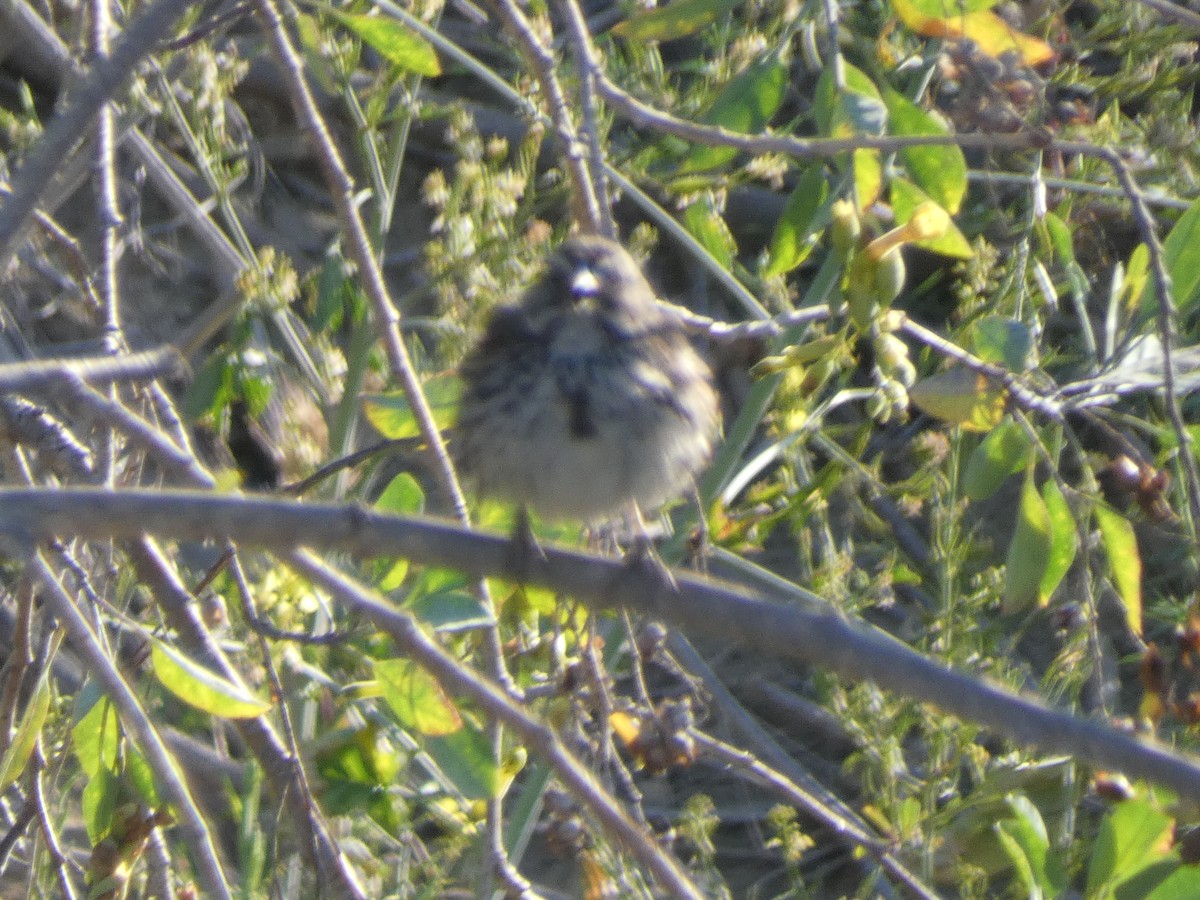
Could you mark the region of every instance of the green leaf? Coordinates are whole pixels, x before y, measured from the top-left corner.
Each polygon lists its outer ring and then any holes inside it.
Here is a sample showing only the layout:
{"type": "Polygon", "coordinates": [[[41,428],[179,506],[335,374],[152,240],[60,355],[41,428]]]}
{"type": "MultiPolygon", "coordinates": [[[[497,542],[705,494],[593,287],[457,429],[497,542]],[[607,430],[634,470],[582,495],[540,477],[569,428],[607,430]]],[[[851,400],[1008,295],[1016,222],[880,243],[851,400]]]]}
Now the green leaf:
{"type": "Polygon", "coordinates": [[[1161,882],[1149,893],[1143,895],[1143,900],[1193,900],[1200,895],[1200,869],[1193,865],[1181,865],[1161,882]]]}
{"type": "MultiPolygon", "coordinates": [[[[404,439],[419,436],[420,430],[407,398],[400,392],[384,394],[367,394],[362,397],[364,415],[380,434],[389,439],[404,439]]],[[[454,421],[462,391],[462,381],[455,375],[441,375],[430,379],[423,384],[426,401],[431,408],[436,425],[441,429],[447,428],[454,421]]]]}
{"type": "Polygon", "coordinates": [[[1095,506],[1095,515],[1109,563],[1110,576],[1125,607],[1128,624],[1133,632],[1140,635],[1142,631],[1142,564],[1133,527],[1129,521],[1106,505],[1100,503],[1095,506]]]}
{"type": "Polygon", "coordinates": [[[252,718],[262,715],[271,709],[271,704],[257,698],[243,687],[227,680],[193,661],[174,648],[158,640],[152,640],[151,660],[155,676],[165,688],[189,705],[214,715],[233,719],[252,718]]]}
{"type": "MultiPolygon", "coordinates": [[[[1172,292],[1176,308],[1181,317],[1185,316],[1200,299],[1200,201],[1197,201],[1184,212],[1163,241],[1164,261],[1171,279],[1172,292]]],[[[1142,298],[1143,313],[1152,314],[1158,309],[1153,279],[1148,279],[1142,298]]]]}
{"type": "MultiPolygon", "coordinates": [[[[967,166],[961,148],[955,145],[908,147],[901,150],[900,154],[910,178],[932,199],[953,215],[958,212],[967,187],[967,166]]],[[[889,112],[889,129],[892,134],[900,136],[946,135],[951,133],[951,129],[937,113],[927,111],[896,92],[887,90],[883,98],[889,112]]]]}
{"type": "Polygon", "coordinates": [[[442,73],[435,49],[430,43],[397,20],[381,16],[352,15],[330,10],[331,14],[342,24],[391,63],[403,71],[431,77],[442,73]]]}
{"type": "Polygon", "coordinates": [[[487,735],[473,727],[465,727],[451,734],[439,737],[432,737],[426,741],[426,750],[464,796],[472,800],[485,800],[496,797],[504,780],[504,774],[494,758],[491,743],[487,735]]]}
{"type": "Polygon", "coordinates": [[[72,747],[84,773],[89,779],[94,777],[102,770],[112,772],[117,768],[121,732],[116,711],[107,697],[99,693],[99,688],[90,680],[77,699],[77,707],[82,709],[90,700],[91,704],[72,727],[72,747]]]}
{"type": "Polygon", "coordinates": [[[803,263],[819,241],[820,233],[829,222],[829,188],[822,165],[812,165],[801,174],[776,225],[770,244],[769,261],[764,271],[764,277],[770,277],[791,271],[803,263]]]}
{"type": "Polygon", "coordinates": [[[1014,372],[1024,372],[1037,364],[1037,351],[1036,342],[1032,329],[1023,323],[1007,317],[992,315],[977,320],[971,327],[971,342],[976,355],[984,361],[1002,365],[1014,372]]]}
{"type": "Polygon", "coordinates": [[[984,500],[994,495],[1004,481],[1026,466],[1031,446],[1030,438],[1020,424],[1009,418],[986,436],[971,454],[964,477],[964,491],[971,500],[984,500]]]}
{"type": "Polygon", "coordinates": [[[374,661],[374,673],[382,688],[384,698],[405,728],[427,736],[440,736],[454,733],[464,726],[457,708],[444,692],[436,679],[412,660],[400,658],[374,661]]]}
{"type": "Polygon", "coordinates": [[[727,224],[714,207],[711,195],[706,194],[703,198],[693,202],[683,211],[682,222],[687,229],[722,267],[727,270],[731,268],[737,252],[737,247],[735,239],[727,224]]]}
{"type": "Polygon", "coordinates": [[[107,836],[112,826],[117,801],[119,784],[115,774],[103,768],[87,779],[83,787],[81,801],[82,815],[89,840],[94,846],[107,836]]]}
{"type": "Polygon", "coordinates": [[[814,112],[819,132],[830,137],[851,137],[857,135],[880,136],[886,131],[888,112],[878,88],[868,74],[848,62],[845,66],[845,91],[838,91],[831,72],[828,68],[823,72],[818,81],[814,99],[814,112]]]}
{"type": "MultiPolygon", "coordinates": [[[[719,126],[738,133],[749,134],[761,132],[782,105],[788,85],[789,69],[775,53],[749,65],[723,88],[701,121],[705,124],[719,126]]],[[[736,157],[738,151],[732,147],[701,146],[694,149],[683,161],[676,171],[681,175],[710,170],[724,166],[736,157]]]]}
{"type": "Polygon", "coordinates": [[[1072,230],[1058,215],[1052,212],[1047,212],[1042,221],[1052,248],[1059,261],[1065,264],[1075,263],[1076,259],[1074,251],[1072,230]]]}
{"type": "Polygon", "coordinates": [[[51,688],[48,667],[42,673],[21,717],[19,724],[0,762],[0,792],[5,791],[14,782],[24,769],[33,750],[50,708],[51,688]]]}
{"type": "Polygon", "coordinates": [[[494,624],[494,620],[488,613],[487,609],[477,597],[465,591],[457,590],[450,590],[422,596],[406,604],[406,608],[415,616],[432,627],[439,633],[449,633],[486,627],[494,624]]]}
{"type": "Polygon", "coordinates": [[[1102,822],[1095,842],[1089,867],[1085,897],[1096,897],[1108,894],[1119,884],[1165,856],[1170,847],[1174,823],[1173,819],[1142,800],[1127,800],[1118,804],[1102,822]]]}
{"type": "Polygon", "coordinates": [[[1006,561],[1004,598],[1006,610],[1013,611],[1028,608],[1038,601],[1038,593],[1049,562],[1050,520],[1045,504],[1034,482],[1034,469],[1031,464],[1027,469],[1017,513],[1017,523],[1009,548],[1006,561]]]}
{"type": "Polygon", "coordinates": [[[397,475],[385,488],[375,503],[375,507],[382,512],[398,515],[413,515],[423,513],[425,508],[425,495],[419,483],[410,473],[404,472],[397,475]]]}
{"type": "Polygon", "coordinates": [[[1003,420],[1007,403],[1005,391],[990,382],[987,378],[964,367],[956,367],[928,378],[920,379],[909,390],[910,399],[925,412],[970,431],[988,431],[996,427],[1003,420]]]}
{"type": "Polygon", "coordinates": [[[183,416],[191,422],[208,415],[215,415],[227,402],[232,389],[233,372],[225,353],[217,352],[210,356],[195,374],[181,404],[183,416]]]}
{"type": "Polygon", "coordinates": [[[135,747],[127,746],[124,756],[126,777],[149,807],[156,808],[164,802],[161,796],[154,778],[153,771],[143,755],[135,747]]]}
{"type": "MultiPolygon", "coordinates": [[[[923,203],[932,200],[919,187],[904,178],[895,177],[890,180],[890,199],[897,224],[907,223],[919,206],[923,203]]],[[[974,256],[974,252],[966,238],[951,220],[946,231],[942,236],[914,242],[914,246],[952,258],[969,259],[974,256]]]]}
{"type": "Polygon", "coordinates": [[[1025,885],[1029,896],[1057,897],[1066,884],[1065,874],[1050,853],[1049,837],[1044,821],[1036,805],[1027,797],[1021,794],[1008,794],[1004,801],[1013,815],[998,824],[1003,827],[1006,837],[1017,847],[1028,864],[1028,870],[1032,880],[1025,885]]]}
{"type": "Polygon", "coordinates": [[[1077,534],[1074,520],[1069,507],[1056,482],[1052,478],[1042,485],[1042,496],[1049,518],[1051,533],[1048,562],[1039,589],[1039,604],[1045,606],[1071,567],[1077,553],[1077,534]]]}
{"type": "Polygon", "coordinates": [[[624,39],[632,41],[666,41],[693,34],[713,23],[722,15],[740,5],[743,0],[677,0],[668,4],[639,12],[612,28],[612,33],[624,39]]]}

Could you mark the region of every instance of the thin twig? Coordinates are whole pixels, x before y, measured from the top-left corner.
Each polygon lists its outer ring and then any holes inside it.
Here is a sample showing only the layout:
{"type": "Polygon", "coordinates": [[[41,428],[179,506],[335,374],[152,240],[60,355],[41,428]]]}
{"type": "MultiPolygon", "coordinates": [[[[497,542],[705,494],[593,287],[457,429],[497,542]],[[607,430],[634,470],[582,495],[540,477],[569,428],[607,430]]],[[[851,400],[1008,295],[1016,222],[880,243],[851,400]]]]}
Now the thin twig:
{"type": "Polygon", "coordinates": [[[600,63],[596,56],[586,21],[576,0],[559,0],[559,7],[566,21],[569,38],[580,72],[580,102],[582,113],[582,134],[588,148],[589,158],[589,173],[598,207],[600,232],[613,240],[619,238],[612,212],[607,180],[607,164],[601,139],[596,92],[596,73],[600,68],[600,63]]]}
{"type": "Polygon", "coordinates": [[[90,385],[102,385],[118,382],[124,383],[172,377],[182,373],[186,367],[183,358],[172,346],[153,350],[119,356],[81,357],[33,360],[19,363],[0,363],[0,393],[41,393],[53,387],[67,373],[90,385]]]}
{"type": "Polygon", "coordinates": [[[513,0],[489,0],[489,4],[500,19],[505,29],[516,44],[519,51],[537,78],[547,102],[553,131],[570,185],[574,218],[579,225],[588,231],[599,232],[603,225],[603,215],[594,188],[593,175],[589,172],[584,148],[573,123],[568,100],[558,79],[556,61],[552,52],[542,44],[529,20],[513,0]]]}

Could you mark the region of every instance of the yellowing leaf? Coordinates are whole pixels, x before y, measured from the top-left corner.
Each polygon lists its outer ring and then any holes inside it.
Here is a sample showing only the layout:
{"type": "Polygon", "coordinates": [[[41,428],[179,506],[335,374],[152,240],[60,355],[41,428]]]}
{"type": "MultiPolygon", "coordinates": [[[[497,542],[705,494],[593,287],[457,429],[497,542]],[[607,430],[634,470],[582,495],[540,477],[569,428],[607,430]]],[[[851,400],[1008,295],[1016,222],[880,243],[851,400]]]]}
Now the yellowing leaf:
{"type": "Polygon", "coordinates": [[[1007,400],[1005,392],[983,376],[963,367],[957,367],[936,375],[920,380],[909,389],[910,399],[926,412],[945,421],[959,425],[969,431],[988,431],[1000,424],[1004,417],[1007,400]]]}
{"type": "Polygon", "coordinates": [[[406,659],[375,660],[374,670],[386,701],[405,727],[427,736],[441,736],[451,734],[462,728],[462,718],[453,702],[447,697],[436,679],[413,661],[406,659]]]}
{"type": "Polygon", "coordinates": [[[852,154],[854,184],[860,211],[865,211],[879,199],[883,184],[883,172],[881,155],[878,150],[866,149],[857,149],[852,154]]]}
{"type": "Polygon", "coordinates": [[[1104,504],[1096,504],[1095,513],[1097,523],[1109,562],[1110,572],[1113,582],[1124,605],[1129,626],[1133,632],[1140,635],[1142,631],[1142,564],[1134,530],[1129,521],[1104,504]]]}
{"type": "Polygon", "coordinates": [[[239,685],[227,680],[193,661],[174,648],[155,639],[152,643],[151,660],[154,674],[163,686],[185,703],[214,715],[232,719],[252,718],[262,715],[271,709],[271,704],[261,700],[239,685]]]}
{"type": "Polygon", "coordinates": [[[963,14],[955,13],[944,19],[928,15],[912,0],[892,0],[893,8],[903,23],[911,30],[926,36],[953,40],[968,39],[974,41],[981,51],[996,58],[1006,52],[1016,51],[1027,66],[1038,66],[1056,58],[1056,52],[1045,42],[1016,30],[989,9],[963,14]]]}
{"type": "Polygon", "coordinates": [[[610,725],[623,746],[629,749],[639,737],[642,729],[641,719],[625,711],[617,710],[610,715],[610,725]]]}

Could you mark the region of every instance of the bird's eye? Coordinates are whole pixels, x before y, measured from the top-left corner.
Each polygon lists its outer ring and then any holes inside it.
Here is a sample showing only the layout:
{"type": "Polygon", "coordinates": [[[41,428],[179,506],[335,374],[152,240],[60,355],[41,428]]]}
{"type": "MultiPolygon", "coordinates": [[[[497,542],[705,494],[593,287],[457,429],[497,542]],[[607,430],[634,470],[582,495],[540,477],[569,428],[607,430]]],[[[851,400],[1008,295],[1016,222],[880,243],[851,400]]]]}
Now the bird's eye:
{"type": "Polygon", "coordinates": [[[581,267],[574,272],[571,277],[570,288],[571,294],[577,298],[591,298],[597,296],[601,291],[601,282],[595,271],[588,267],[581,267]]]}

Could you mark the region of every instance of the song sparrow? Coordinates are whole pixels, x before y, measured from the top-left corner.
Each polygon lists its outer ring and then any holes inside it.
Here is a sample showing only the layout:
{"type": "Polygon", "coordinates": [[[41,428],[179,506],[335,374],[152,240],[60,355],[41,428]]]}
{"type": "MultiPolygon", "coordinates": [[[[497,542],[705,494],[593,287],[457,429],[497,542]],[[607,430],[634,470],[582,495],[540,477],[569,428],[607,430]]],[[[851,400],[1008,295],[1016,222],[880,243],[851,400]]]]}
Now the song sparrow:
{"type": "Polygon", "coordinates": [[[456,455],[461,472],[480,494],[528,506],[547,518],[596,523],[631,513],[639,524],[637,507],[650,511],[681,494],[695,475],[708,462],[719,427],[719,411],[710,368],[690,345],[679,322],[656,304],[655,295],[635,260],[616,242],[597,236],[569,238],[550,258],[546,272],[516,306],[497,308],[480,342],[470,352],[460,368],[464,383],[456,455]]]}

